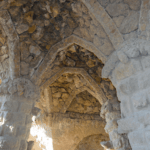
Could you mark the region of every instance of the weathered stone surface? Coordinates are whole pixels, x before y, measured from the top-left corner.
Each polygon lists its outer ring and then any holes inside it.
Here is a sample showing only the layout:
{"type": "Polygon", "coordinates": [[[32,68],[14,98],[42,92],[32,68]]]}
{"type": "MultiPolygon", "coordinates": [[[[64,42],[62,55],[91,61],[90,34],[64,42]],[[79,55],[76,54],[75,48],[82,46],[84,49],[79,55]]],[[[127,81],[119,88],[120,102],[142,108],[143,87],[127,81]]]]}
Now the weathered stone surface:
{"type": "Polygon", "coordinates": [[[22,34],[24,32],[28,30],[29,26],[25,24],[20,24],[22,25],[19,25],[16,29],[18,33],[18,34],[22,34]]]}
{"type": "Polygon", "coordinates": [[[127,16],[128,14],[129,8],[127,4],[119,3],[116,2],[116,3],[109,4],[106,8],[106,10],[109,14],[109,15],[113,17],[118,17],[116,16],[122,15],[127,16]]]}
{"type": "Polygon", "coordinates": [[[21,62],[21,74],[24,75],[28,75],[29,73],[29,64],[24,62],[21,62]]]}
{"type": "Polygon", "coordinates": [[[141,2],[140,0],[124,0],[124,3],[128,4],[131,9],[134,10],[140,10],[141,2]]]}
{"type": "Polygon", "coordinates": [[[119,29],[121,33],[125,34],[128,33],[129,33],[138,29],[139,16],[139,12],[131,11],[128,15],[123,21],[119,29]]]}
{"type": "Polygon", "coordinates": [[[123,16],[116,16],[118,17],[114,17],[113,19],[115,23],[118,28],[120,27],[125,17],[123,16]]]}

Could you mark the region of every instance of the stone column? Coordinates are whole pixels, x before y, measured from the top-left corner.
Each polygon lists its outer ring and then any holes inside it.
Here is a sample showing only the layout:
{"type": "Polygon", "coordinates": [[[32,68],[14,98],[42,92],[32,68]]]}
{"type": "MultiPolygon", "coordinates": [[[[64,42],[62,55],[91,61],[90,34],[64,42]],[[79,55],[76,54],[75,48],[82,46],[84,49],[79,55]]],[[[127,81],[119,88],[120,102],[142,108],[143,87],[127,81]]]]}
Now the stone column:
{"type": "Polygon", "coordinates": [[[35,101],[39,98],[39,90],[28,80],[23,78],[19,78],[12,81],[8,81],[7,83],[2,83],[0,87],[0,150],[27,150],[28,147],[27,140],[29,133],[32,121],[32,116],[36,115],[38,108],[35,108],[34,105],[35,101]]]}

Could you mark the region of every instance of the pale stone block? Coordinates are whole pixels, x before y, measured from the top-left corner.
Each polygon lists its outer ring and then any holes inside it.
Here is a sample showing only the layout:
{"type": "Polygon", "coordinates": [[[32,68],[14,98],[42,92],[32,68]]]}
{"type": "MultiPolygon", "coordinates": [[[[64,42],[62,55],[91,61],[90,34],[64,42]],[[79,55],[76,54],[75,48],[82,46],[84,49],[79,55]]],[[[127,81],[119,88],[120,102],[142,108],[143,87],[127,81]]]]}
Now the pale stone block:
{"type": "Polygon", "coordinates": [[[14,126],[9,125],[7,126],[8,125],[5,126],[4,124],[3,129],[3,135],[11,136],[15,136],[16,134],[16,127],[14,126]]]}
{"type": "Polygon", "coordinates": [[[30,44],[29,50],[31,54],[35,54],[37,56],[41,54],[41,52],[39,48],[39,47],[31,45],[30,44]]]}
{"type": "Polygon", "coordinates": [[[4,137],[5,136],[0,136],[0,148],[4,150],[7,149],[13,149],[14,148],[15,149],[16,147],[16,150],[19,145],[19,140],[14,137],[13,138],[8,136],[4,137]]]}
{"type": "Polygon", "coordinates": [[[135,58],[139,56],[140,54],[139,49],[136,47],[130,47],[126,50],[125,51],[125,52],[129,58],[135,58]]]}
{"type": "Polygon", "coordinates": [[[19,104],[18,102],[9,101],[5,101],[3,104],[2,108],[1,109],[1,110],[6,111],[8,111],[17,112],[19,104]]]}
{"type": "Polygon", "coordinates": [[[110,14],[109,15],[114,17],[122,15],[126,16],[128,13],[129,8],[127,4],[119,3],[112,3],[111,5],[111,3],[106,7],[106,11],[110,14]]]}
{"type": "Polygon", "coordinates": [[[135,92],[139,90],[138,79],[136,77],[132,77],[128,79],[122,81],[118,87],[122,93],[127,94],[133,94],[135,92]]]}
{"type": "Polygon", "coordinates": [[[107,122],[112,120],[116,120],[120,118],[121,117],[120,114],[121,116],[120,111],[112,111],[114,112],[110,112],[105,115],[106,120],[107,122]]]}
{"type": "Polygon", "coordinates": [[[141,2],[140,0],[124,0],[124,3],[128,4],[129,6],[132,10],[137,10],[135,11],[140,10],[141,2]]]}
{"type": "Polygon", "coordinates": [[[106,133],[108,133],[118,128],[118,125],[116,121],[114,119],[113,121],[107,122],[106,127],[105,125],[105,129],[106,133]]]}
{"type": "Polygon", "coordinates": [[[3,112],[3,116],[4,120],[5,123],[11,120],[13,115],[13,113],[9,112],[3,112]]]}
{"type": "Polygon", "coordinates": [[[112,141],[120,138],[121,137],[118,133],[118,130],[113,130],[113,131],[109,133],[110,140],[112,141]]]}
{"type": "Polygon", "coordinates": [[[16,29],[18,33],[19,34],[20,34],[28,30],[29,28],[30,27],[26,24],[23,24],[19,25],[16,29]]]}
{"type": "Polygon", "coordinates": [[[142,123],[146,126],[148,126],[150,123],[150,114],[149,110],[145,111],[142,111],[138,112],[137,117],[138,121],[142,123]]]}
{"type": "Polygon", "coordinates": [[[144,130],[137,130],[139,131],[135,131],[128,134],[128,136],[130,143],[132,147],[136,146],[139,147],[137,146],[141,147],[139,146],[145,146],[147,143],[145,137],[144,130]]]}
{"type": "Polygon", "coordinates": [[[129,60],[127,56],[124,52],[120,51],[117,52],[117,53],[119,60],[123,63],[127,63],[129,60]]]}
{"type": "Polygon", "coordinates": [[[25,62],[21,62],[21,74],[24,75],[28,75],[29,73],[29,64],[25,62]]]}
{"type": "Polygon", "coordinates": [[[22,112],[28,114],[31,112],[32,107],[33,106],[26,103],[21,103],[20,107],[19,108],[19,112],[22,112]]]}
{"type": "Polygon", "coordinates": [[[125,34],[128,33],[129,33],[136,30],[138,28],[139,18],[139,12],[131,11],[130,12],[128,15],[123,21],[119,29],[121,33],[125,34]]]}
{"type": "Polygon", "coordinates": [[[139,60],[135,60],[133,59],[128,62],[129,63],[124,64],[120,62],[113,72],[118,80],[126,78],[132,76],[132,75],[137,73],[138,72],[142,71],[142,67],[140,62],[139,60]]]}
{"type": "Polygon", "coordinates": [[[27,141],[25,140],[21,140],[20,145],[20,149],[18,150],[27,150],[27,141]]]}
{"type": "Polygon", "coordinates": [[[118,120],[117,122],[118,124],[118,132],[122,134],[123,133],[128,133],[137,129],[143,126],[142,125],[140,122],[139,122],[133,117],[129,117],[127,118],[118,120]]]}
{"type": "Polygon", "coordinates": [[[18,112],[20,113],[13,113],[13,117],[11,118],[11,122],[12,122],[18,125],[24,125],[25,124],[26,116],[24,113],[18,112]]]}
{"type": "Polygon", "coordinates": [[[144,56],[146,57],[143,56],[141,60],[142,65],[143,69],[145,69],[150,68],[150,56],[144,56]]]}
{"type": "Polygon", "coordinates": [[[129,101],[129,97],[126,101],[121,101],[121,105],[120,103],[121,109],[121,115],[123,118],[128,116],[129,115],[133,113],[133,111],[130,100],[129,101]]]}
{"type": "Polygon", "coordinates": [[[25,123],[27,125],[31,125],[32,121],[32,116],[31,115],[27,115],[25,123]]]}
{"type": "Polygon", "coordinates": [[[27,133],[26,128],[26,126],[18,126],[16,133],[16,136],[23,139],[24,138],[25,138],[27,133]]]}
{"type": "Polygon", "coordinates": [[[147,106],[148,103],[146,93],[140,92],[139,92],[135,94],[131,97],[131,99],[133,102],[134,107],[138,109],[142,108],[147,106]]]}
{"type": "Polygon", "coordinates": [[[150,87],[150,82],[149,78],[150,74],[150,72],[147,68],[147,70],[142,72],[142,73],[138,75],[138,83],[141,90],[146,89],[150,87]]]}

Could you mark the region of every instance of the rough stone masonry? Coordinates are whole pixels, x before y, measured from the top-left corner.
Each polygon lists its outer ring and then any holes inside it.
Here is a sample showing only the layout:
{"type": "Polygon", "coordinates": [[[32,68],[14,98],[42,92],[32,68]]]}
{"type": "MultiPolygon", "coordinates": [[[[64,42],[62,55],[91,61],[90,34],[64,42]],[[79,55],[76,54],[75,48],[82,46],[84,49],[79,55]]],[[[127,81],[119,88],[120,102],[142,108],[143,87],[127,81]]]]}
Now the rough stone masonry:
{"type": "Polygon", "coordinates": [[[150,78],[150,12],[150,0],[0,0],[0,150],[50,150],[50,138],[52,142],[51,148],[54,150],[113,150],[150,150],[150,78]],[[38,129],[42,129],[34,135],[30,134],[30,129],[38,129]]]}

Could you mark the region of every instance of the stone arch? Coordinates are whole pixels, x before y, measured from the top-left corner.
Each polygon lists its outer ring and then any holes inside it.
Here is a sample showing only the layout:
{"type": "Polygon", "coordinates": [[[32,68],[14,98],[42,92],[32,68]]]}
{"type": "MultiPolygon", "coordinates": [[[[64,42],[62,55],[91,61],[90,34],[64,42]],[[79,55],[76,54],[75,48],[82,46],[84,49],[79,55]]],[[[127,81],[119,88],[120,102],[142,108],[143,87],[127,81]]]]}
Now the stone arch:
{"type": "Polygon", "coordinates": [[[150,67],[149,62],[150,58],[149,54],[150,54],[149,48],[150,46],[149,42],[143,39],[133,39],[124,43],[123,44],[120,49],[113,53],[108,61],[104,67],[102,73],[105,78],[109,77],[114,84],[116,88],[118,97],[121,102],[121,114],[122,118],[118,121],[119,129],[118,127],[118,132],[127,134],[132,148],[134,150],[138,148],[140,149],[144,149],[148,143],[148,137],[144,134],[145,138],[144,136],[141,140],[141,132],[147,133],[148,131],[146,127],[149,123],[149,121],[144,119],[143,122],[141,119],[147,117],[145,116],[149,116],[149,81],[149,69],[150,67]],[[135,141],[139,141],[143,140],[143,144],[140,143],[140,144],[135,141]],[[130,124],[126,125],[127,121],[130,124]]]}
{"type": "MultiPolygon", "coordinates": [[[[101,117],[106,119],[107,125],[106,123],[105,130],[108,134],[109,133],[111,141],[109,142],[111,147],[112,147],[112,145],[115,149],[122,148],[127,148],[129,147],[127,137],[126,139],[126,135],[119,134],[117,130],[118,126],[117,124],[117,120],[119,120],[121,115],[120,114],[120,104],[118,101],[115,90],[111,84],[110,80],[106,79],[102,79],[102,83],[101,81],[97,81],[94,79],[94,75],[93,78],[91,73],[90,77],[91,76],[89,79],[89,73],[83,69],[81,69],[85,67],[75,67],[77,63],[75,61],[70,60],[72,58],[68,58],[70,55],[70,57],[78,52],[75,50],[78,47],[80,47],[78,55],[80,54],[80,51],[85,51],[82,53],[88,53],[89,57],[91,55],[95,57],[98,59],[94,54],[87,50],[83,50],[81,49],[83,48],[78,45],[69,45],[69,47],[66,46],[64,51],[61,47],[61,51],[58,51],[58,54],[55,54],[56,58],[53,58],[54,61],[52,62],[51,63],[49,68],[43,74],[43,76],[38,84],[41,85],[41,89],[43,89],[46,87],[47,87],[61,75],[65,72],[66,73],[71,73],[76,74],[78,73],[83,75],[86,80],[92,85],[97,93],[105,93],[103,95],[104,100],[101,101],[102,106],[101,111],[101,117]],[[69,59],[69,64],[68,66],[66,63],[65,67],[62,65],[59,66],[61,67],[56,67],[56,71],[52,64],[59,64],[59,62],[64,63],[69,59]],[[100,83],[99,84],[95,84],[91,78],[92,77],[96,82],[100,83]],[[70,50],[71,55],[67,54],[69,53],[70,50]],[[114,138],[115,135],[117,135],[118,136],[114,138]],[[107,80],[105,81],[103,83],[103,80],[107,80]],[[73,46],[75,49],[72,49],[73,46]],[[109,89],[110,87],[112,90],[109,89]],[[71,67],[69,66],[70,64],[71,66],[71,67]]],[[[102,66],[101,66],[102,68],[104,67],[102,66]]],[[[107,144],[105,145],[104,143],[105,147],[107,144]]],[[[111,148],[110,147],[106,147],[109,148],[111,148]]],[[[58,106],[58,101],[57,104],[58,106]]]]}
{"type": "Polygon", "coordinates": [[[90,12],[97,20],[103,27],[105,31],[110,39],[115,49],[118,49],[120,45],[124,42],[123,38],[121,34],[117,28],[114,22],[113,21],[102,6],[101,6],[97,0],[93,1],[87,0],[82,0],[82,1],[86,6],[89,10],[90,12]]]}
{"type": "MultiPolygon", "coordinates": [[[[100,103],[103,104],[106,100],[107,99],[104,94],[102,90],[97,84],[84,69],[80,68],[69,68],[65,67],[67,68],[63,68],[59,70],[56,74],[52,75],[52,77],[47,80],[42,86],[41,84],[41,88],[47,88],[48,85],[50,85],[62,75],[66,73],[80,74],[84,77],[86,81],[96,92],[93,94],[97,94],[95,96],[98,98],[100,103]]],[[[93,91],[89,92],[92,93],[92,92],[93,91]]]]}
{"type": "Polygon", "coordinates": [[[106,62],[107,58],[97,47],[93,45],[93,43],[87,41],[75,35],[71,35],[71,36],[65,39],[53,46],[52,47],[49,51],[49,52],[44,59],[42,63],[39,67],[38,69],[32,77],[31,80],[35,82],[37,82],[37,78],[42,76],[43,72],[45,72],[48,67],[52,62],[56,56],[57,53],[63,49],[64,49],[69,46],[75,43],[76,44],[78,44],[85,48],[89,49],[92,52],[104,63],[106,62]]]}

